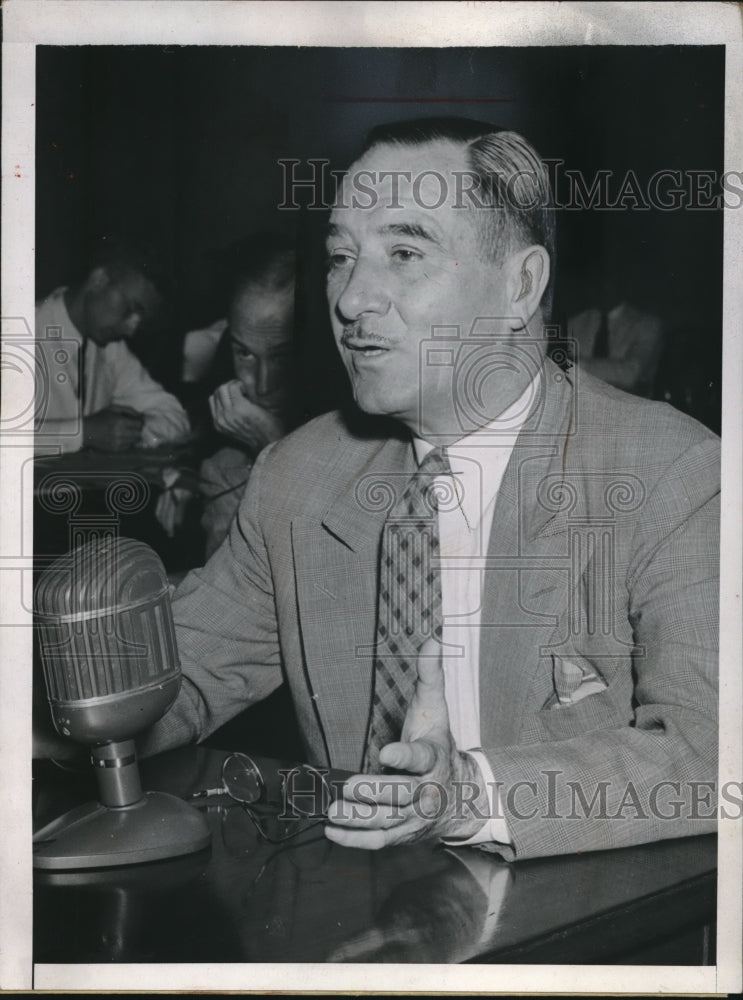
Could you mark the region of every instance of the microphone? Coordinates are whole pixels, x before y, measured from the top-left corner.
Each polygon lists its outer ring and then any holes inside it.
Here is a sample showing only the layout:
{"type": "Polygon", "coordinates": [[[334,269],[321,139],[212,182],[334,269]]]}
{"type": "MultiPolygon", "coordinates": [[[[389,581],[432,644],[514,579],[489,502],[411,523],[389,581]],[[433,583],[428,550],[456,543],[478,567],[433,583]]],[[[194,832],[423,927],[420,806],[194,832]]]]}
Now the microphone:
{"type": "Polygon", "coordinates": [[[174,702],[182,682],[166,573],[158,555],[144,542],[109,536],[94,538],[57,560],[40,576],[35,592],[35,609],[45,681],[54,724],[58,734],[89,745],[98,783],[99,801],[70,810],[34,835],[33,866],[44,869],[76,869],[128,865],[188,854],[206,847],[211,839],[205,819],[192,805],[167,793],[142,791],[133,738],[159,719],[174,702]]]}

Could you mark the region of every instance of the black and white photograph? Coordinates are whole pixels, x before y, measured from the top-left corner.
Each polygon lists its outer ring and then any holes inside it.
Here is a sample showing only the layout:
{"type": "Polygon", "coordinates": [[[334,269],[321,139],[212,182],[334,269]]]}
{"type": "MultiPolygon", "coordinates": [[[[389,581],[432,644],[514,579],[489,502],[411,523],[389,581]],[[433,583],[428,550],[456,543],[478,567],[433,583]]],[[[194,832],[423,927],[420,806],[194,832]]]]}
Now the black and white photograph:
{"type": "Polygon", "coordinates": [[[0,657],[3,807],[0,988],[20,990],[462,993],[510,991],[734,993],[742,987],[741,441],[743,198],[743,48],[736,6],[722,3],[264,3],[29,0],[4,8],[0,657]]]}

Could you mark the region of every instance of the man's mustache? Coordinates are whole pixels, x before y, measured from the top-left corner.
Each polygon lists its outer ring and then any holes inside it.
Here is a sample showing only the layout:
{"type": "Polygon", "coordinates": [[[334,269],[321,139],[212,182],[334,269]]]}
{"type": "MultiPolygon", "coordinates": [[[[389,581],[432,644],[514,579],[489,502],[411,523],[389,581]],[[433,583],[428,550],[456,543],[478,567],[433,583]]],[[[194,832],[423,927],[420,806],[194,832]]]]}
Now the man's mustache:
{"type": "Polygon", "coordinates": [[[340,341],[341,345],[345,347],[353,346],[357,342],[361,342],[367,345],[372,344],[379,344],[381,347],[389,343],[387,339],[372,331],[365,330],[357,320],[344,326],[340,341]]]}

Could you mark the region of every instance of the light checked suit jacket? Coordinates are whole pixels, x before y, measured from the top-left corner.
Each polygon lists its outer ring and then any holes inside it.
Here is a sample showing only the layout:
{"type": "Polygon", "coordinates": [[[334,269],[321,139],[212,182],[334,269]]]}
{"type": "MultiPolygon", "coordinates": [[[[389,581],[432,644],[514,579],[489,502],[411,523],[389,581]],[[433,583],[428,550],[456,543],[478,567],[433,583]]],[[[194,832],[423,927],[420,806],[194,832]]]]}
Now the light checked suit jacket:
{"type": "MultiPolygon", "coordinates": [[[[513,846],[487,845],[509,859],[606,848],[711,831],[717,755],[719,440],[699,424],[666,405],[627,395],[581,372],[564,373],[547,359],[539,398],[518,438],[497,498],[489,544],[480,564],[484,576],[480,654],[481,739],[500,791],[513,846]]],[[[140,745],[144,754],[205,737],[238,712],[288,681],[310,762],[358,771],[361,767],[371,703],[379,544],[391,492],[399,492],[415,469],[411,440],[386,421],[370,421],[372,433],[350,428],[339,414],[328,413],[268,448],[259,456],[228,538],[206,566],[189,574],[176,594],[173,608],[185,682],[174,706],[140,745]]]]}

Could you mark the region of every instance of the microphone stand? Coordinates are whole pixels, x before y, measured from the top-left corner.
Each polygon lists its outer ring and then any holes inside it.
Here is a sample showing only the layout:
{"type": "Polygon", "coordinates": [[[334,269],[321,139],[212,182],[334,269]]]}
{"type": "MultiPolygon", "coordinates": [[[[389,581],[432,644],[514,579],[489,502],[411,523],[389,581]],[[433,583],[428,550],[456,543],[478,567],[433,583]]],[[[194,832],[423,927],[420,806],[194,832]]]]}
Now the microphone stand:
{"type": "Polygon", "coordinates": [[[198,851],[208,846],[210,835],[205,818],[193,807],[178,797],[166,793],[142,791],[133,739],[94,745],[91,749],[91,760],[97,776],[99,800],[76,807],[54,820],[33,836],[33,865],[40,869],[66,870],[107,867],[161,860],[198,851]]]}

